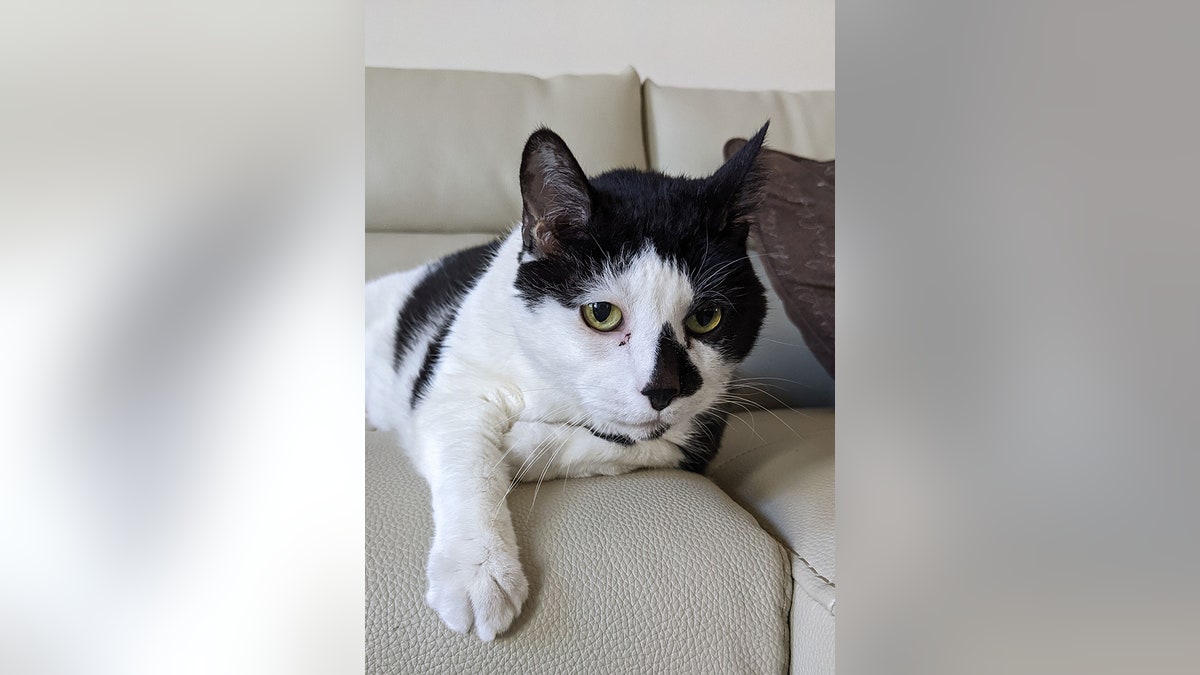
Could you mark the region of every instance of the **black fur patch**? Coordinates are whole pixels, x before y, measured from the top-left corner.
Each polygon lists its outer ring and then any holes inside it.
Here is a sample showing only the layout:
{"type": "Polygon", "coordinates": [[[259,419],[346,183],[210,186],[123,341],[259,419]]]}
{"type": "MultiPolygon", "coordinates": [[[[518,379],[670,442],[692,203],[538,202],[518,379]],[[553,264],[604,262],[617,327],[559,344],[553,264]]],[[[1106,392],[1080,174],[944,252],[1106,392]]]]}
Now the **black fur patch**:
{"type": "Polygon", "coordinates": [[[442,258],[416,286],[399,313],[394,341],[393,368],[398,371],[404,359],[414,351],[418,336],[430,326],[437,325],[437,331],[429,341],[421,367],[413,383],[410,405],[415,407],[428,390],[440,358],[444,342],[455,319],[462,300],[488,268],[502,242],[498,239],[486,244],[457,252],[442,258]]]}
{"type": "Polygon", "coordinates": [[[439,361],[443,344],[455,316],[452,314],[446,318],[442,325],[429,344],[420,370],[414,381],[410,403],[410,407],[415,407],[424,395],[430,385],[434,371],[439,361]]]}
{"type": "Polygon", "coordinates": [[[686,349],[675,338],[674,333],[669,325],[663,325],[657,347],[655,366],[645,390],[675,390],[677,398],[684,398],[697,392],[703,384],[703,379],[688,355],[686,349]]]}
{"type": "Polygon", "coordinates": [[[696,418],[697,426],[687,444],[681,447],[684,457],[680,463],[679,468],[685,470],[703,474],[719,449],[722,437],[727,424],[727,412],[715,410],[710,410],[703,413],[696,418]]]}
{"type": "Polygon", "coordinates": [[[399,313],[394,337],[393,370],[398,371],[405,356],[412,350],[419,335],[440,320],[448,327],[447,315],[452,319],[467,292],[471,289],[489,266],[501,244],[501,239],[486,244],[456,252],[441,259],[415,287],[399,313]]]}

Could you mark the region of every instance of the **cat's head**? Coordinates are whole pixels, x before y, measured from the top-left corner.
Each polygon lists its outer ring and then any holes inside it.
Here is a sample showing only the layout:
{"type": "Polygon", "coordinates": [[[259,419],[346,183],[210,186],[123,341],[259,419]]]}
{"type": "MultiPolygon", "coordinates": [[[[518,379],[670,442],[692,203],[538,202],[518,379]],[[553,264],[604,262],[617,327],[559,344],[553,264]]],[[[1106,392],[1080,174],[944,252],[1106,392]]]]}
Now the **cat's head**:
{"type": "Polygon", "coordinates": [[[718,403],[737,364],[747,356],[757,339],[766,311],[765,293],[746,252],[750,221],[760,201],[765,176],[758,160],[767,124],[710,177],[702,178],[675,177],[652,171],[616,170],[588,179],[563,139],[547,128],[538,129],[526,142],[520,169],[523,244],[515,285],[522,325],[534,335],[522,343],[528,356],[564,396],[574,396],[587,417],[579,421],[602,433],[642,440],[656,437],[718,403]]]}

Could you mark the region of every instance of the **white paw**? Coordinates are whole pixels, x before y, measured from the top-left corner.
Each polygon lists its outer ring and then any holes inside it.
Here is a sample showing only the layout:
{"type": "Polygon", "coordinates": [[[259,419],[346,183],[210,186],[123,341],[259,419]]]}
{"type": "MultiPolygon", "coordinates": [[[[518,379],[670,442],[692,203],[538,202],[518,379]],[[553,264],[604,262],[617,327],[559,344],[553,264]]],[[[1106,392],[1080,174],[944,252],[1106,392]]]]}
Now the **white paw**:
{"type": "Polygon", "coordinates": [[[428,586],[426,602],[453,631],[464,633],[474,627],[477,634],[483,641],[490,641],[507,629],[519,613],[528,594],[528,585],[514,548],[496,538],[489,547],[475,540],[435,541],[429,557],[427,572],[428,586]]]}

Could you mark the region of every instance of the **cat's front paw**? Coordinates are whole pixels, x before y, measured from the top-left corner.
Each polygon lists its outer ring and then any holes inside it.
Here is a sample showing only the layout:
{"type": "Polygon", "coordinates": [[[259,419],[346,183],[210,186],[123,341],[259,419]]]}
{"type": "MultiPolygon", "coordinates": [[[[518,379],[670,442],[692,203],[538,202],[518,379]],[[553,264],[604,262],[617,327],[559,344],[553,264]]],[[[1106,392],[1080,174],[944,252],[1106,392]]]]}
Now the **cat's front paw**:
{"type": "Polygon", "coordinates": [[[462,633],[470,630],[473,624],[478,637],[489,642],[508,628],[519,613],[528,594],[528,585],[518,559],[516,549],[500,541],[488,546],[473,540],[459,540],[447,542],[435,542],[430,554],[427,572],[428,586],[426,601],[452,630],[462,633]]]}

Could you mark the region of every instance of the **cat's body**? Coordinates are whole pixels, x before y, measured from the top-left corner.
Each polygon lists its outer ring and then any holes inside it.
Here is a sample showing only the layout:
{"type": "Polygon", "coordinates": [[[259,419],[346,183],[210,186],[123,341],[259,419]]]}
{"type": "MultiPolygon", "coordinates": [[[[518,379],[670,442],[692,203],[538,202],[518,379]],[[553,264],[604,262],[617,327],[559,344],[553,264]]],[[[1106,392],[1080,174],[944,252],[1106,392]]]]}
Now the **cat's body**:
{"type": "MultiPolygon", "coordinates": [[[[687,442],[693,426],[680,424],[667,430],[660,439],[627,444],[603,439],[603,422],[592,421],[593,430],[578,415],[578,407],[564,403],[571,393],[536,368],[520,346],[519,330],[527,331],[526,340],[537,336],[538,326],[514,327],[504,310],[511,300],[521,233],[514,232],[491,243],[454,254],[412,270],[384,277],[368,285],[368,315],[376,319],[368,324],[368,344],[374,348],[367,374],[369,422],[377,428],[396,431],[401,445],[412,450],[422,446],[414,431],[438,424],[439,414],[454,419],[471,414],[470,407],[487,408],[495,404],[484,399],[472,400],[472,393],[500,393],[516,406],[503,445],[509,476],[520,469],[525,480],[622,473],[641,467],[679,467],[686,457],[679,447],[687,442]],[[462,304],[439,306],[396,359],[395,335],[399,313],[421,282],[438,283],[451,274],[458,278],[480,274],[476,283],[457,299],[462,304]],[[445,397],[449,385],[432,388],[432,367],[425,367],[433,348],[439,378],[457,380],[456,396],[445,397]]],[[[416,452],[412,455],[423,475],[428,473],[427,458],[416,452]]]]}
{"type": "Polygon", "coordinates": [[[367,284],[367,413],[372,426],[393,431],[431,487],[435,532],[429,559],[427,601],[454,631],[474,629],[486,641],[507,628],[528,595],[505,498],[512,481],[621,473],[646,467],[675,467],[702,471],[716,451],[726,422],[720,404],[735,368],[753,346],[766,311],[763,291],[746,256],[746,230],[761,179],[755,162],[765,128],[710,179],[671,178],[656,173],[620,170],[588,180],[560,138],[542,129],[529,139],[520,167],[524,211],[521,225],[496,241],[367,284]]]}

